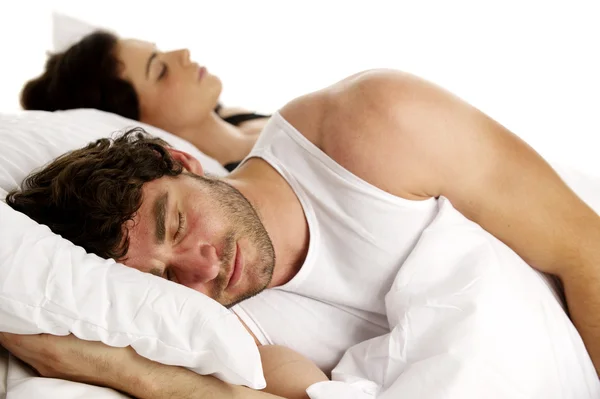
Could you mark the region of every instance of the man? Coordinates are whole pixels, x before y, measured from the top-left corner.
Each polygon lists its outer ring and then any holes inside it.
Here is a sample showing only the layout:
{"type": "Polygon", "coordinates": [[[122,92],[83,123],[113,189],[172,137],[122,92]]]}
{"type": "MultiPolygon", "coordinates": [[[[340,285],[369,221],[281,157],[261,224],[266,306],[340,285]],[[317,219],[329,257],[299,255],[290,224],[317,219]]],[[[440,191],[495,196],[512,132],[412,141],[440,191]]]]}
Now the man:
{"type": "MultiPolygon", "coordinates": [[[[129,266],[164,277],[211,296],[226,306],[233,306],[244,321],[268,323],[275,315],[290,314],[305,325],[300,338],[294,325],[271,326],[270,336],[287,338],[295,350],[309,355],[321,368],[329,368],[339,359],[340,351],[357,342],[385,332],[383,298],[401,264],[435,213],[436,197],[447,197],[455,208],[504,242],[536,269],[558,276],[564,285],[569,311],[595,364],[600,371],[600,295],[597,289],[600,283],[600,218],[564,184],[547,163],[520,139],[477,110],[431,83],[402,72],[379,70],[357,74],[327,88],[292,101],[274,115],[247,161],[224,180],[202,178],[202,166],[187,154],[130,134],[114,143],[103,141],[62,157],[27,183],[23,192],[8,196],[8,203],[92,252],[119,260],[129,266]],[[277,307],[261,307],[261,295],[252,297],[268,287],[278,287],[277,307]],[[308,314],[320,321],[316,329],[307,324],[308,314]],[[341,321],[348,335],[332,332],[341,321]]],[[[22,357],[53,375],[74,378],[72,374],[25,353],[22,357]]],[[[206,382],[201,376],[186,376],[169,394],[176,394],[206,382]]],[[[6,336],[2,341],[12,350],[35,347],[35,342],[25,338],[6,336]]],[[[70,351],[55,337],[45,346],[56,347],[56,358],[70,351]]],[[[78,344],[79,357],[98,349],[78,344]]],[[[260,328],[250,328],[259,342],[265,341],[260,328]]],[[[150,367],[138,374],[158,376],[150,367]]]]}

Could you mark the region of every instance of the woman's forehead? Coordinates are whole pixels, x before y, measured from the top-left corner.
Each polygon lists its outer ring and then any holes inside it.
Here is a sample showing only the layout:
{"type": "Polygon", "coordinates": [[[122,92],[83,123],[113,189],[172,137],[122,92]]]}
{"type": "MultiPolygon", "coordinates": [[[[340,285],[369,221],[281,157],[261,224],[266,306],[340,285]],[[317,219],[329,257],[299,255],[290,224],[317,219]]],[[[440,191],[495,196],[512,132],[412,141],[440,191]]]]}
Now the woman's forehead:
{"type": "Polygon", "coordinates": [[[156,46],[152,43],[134,39],[121,39],[118,44],[117,49],[117,57],[123,65],[123,74],[127,77],[131,78],[139,74],[139,75],[143,76],[149,58],[156,50],[156,46]]]}
{"type": "Polygon", "coordinates": [[[119,39],[119,46],[123,48],[123,49],[152,51],[156,50],[156,44],[154,43],[137,39],[119,39]]]}

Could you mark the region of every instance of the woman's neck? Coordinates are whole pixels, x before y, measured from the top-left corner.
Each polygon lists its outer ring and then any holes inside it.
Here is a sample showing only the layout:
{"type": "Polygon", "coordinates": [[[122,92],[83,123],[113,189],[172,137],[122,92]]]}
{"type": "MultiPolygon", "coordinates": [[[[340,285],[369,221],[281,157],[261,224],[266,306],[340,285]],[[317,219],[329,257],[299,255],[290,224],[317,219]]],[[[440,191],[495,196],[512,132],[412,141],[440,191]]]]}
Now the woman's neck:
{"type": "Polygon", "coordinates": [[[204,118],[194,125],[184,129],[184,131],[177,132],[179,136],[184,138],[192,143],[202,152],[218,161],[223,165],[241,160],[249,153],[258,136],[245,134],[238,128],[222,120],[215,112],[211,112],[206,118],[204,118]]]}

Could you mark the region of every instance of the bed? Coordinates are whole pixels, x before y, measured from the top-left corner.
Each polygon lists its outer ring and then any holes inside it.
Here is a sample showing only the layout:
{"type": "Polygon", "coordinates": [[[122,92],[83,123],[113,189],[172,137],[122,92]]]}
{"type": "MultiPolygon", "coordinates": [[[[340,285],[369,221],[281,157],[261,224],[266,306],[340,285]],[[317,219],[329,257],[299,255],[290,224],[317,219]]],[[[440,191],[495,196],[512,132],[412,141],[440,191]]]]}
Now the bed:
{"type": "MultiPolygon", "coordinates": [[[[453,351],[465,342],[449,333],[468,320],[473,340],[480,337],[482,317],[473,312],[475,318],[451,319],[437,337],[448,339],[436,348],[437,352],[406,345],[406,318],[420,317],[422,338],[414,338],[420,346],[435,347],[433,338],[427,336],[427,327],[444,322],[443,317],[432,321],[426,313],[416,312],[415,303],[424,298],[440,298],[449,292],[451,279],[426,279],[419,270],[432,271],[445,265],[430,257],[430,248],[448,237],[438,233],[449,224],[471,232],[471,226],[454,214],[451,204],[442,202],[439,217],[408,262],[396,282],[397,291],[390,292],[388,303],[395,308],[389,323],[393,334],[373,339],[349,349],[332,373],[333,381],[314,385],[308,390],[312,399],[339,398],[349,399],[398,398],[468,398],[472,397],[525,398],[533,397],[582,399],[600,397],[600,385],[582,343],[565,315],[560,290],[552,279],[519,266],[514,269],[514,276],[522,276],[530,285],[523,286],[522,294],[531,288],[537,295],[524,297],[533,305],[546,306],[547,315],[555,316],[556,335],[573,350],[554,353],[557,357],[566,360],[572,369],[561,368],[549,357],[544,372],[538,372],[540,378],[517,366],[540,364],[544,358],[518,358],[518,348],[527,341],[514,338],[515,344],[503,353],[485,353],[486,363],[478,371],[495,362],[499,365],[497,369],[486,368],[488,379],[476,382],[473,357],[451,356],[453,351]],[[544,387],[540,387],[548,376],[554,376],[544,387]],[[415,288],[407,282],[421,281],[415,288]]],[[[64,151],[84,144],[135,122],[121,119],[97,111],[82,110],[68,113],[0,115],[0,141],[3,126],[14,134],[31,135],[39,145],[33,153],[27,154],[47,161],[64,151]],[[44,138],[57,133],[65,139],[58,144],[44,138]]],[[[127,397],[113,390],[79,383],[38,377],[31,369],[0,347],[0,398],[20,399],[41,398],[83,398],[100,399],[123,398],[127,397]]],[[[557,167],[563,177],[596,211],[600,210],[600,178],[563,167],[557,167]]],[[[56,14],[53,34],[54,50],[63,48],[95,28],[89,24],[56,14]]],[[[4,167],[11,168],[11,175],[0,175],[0,182],[4,187],[15,186],[30,170],[8,162],[4,167]]],[[[468,268],[462,268],[463,285],[480,277],[490,268],[468,268]]],[[[205,166],[216,174],[226,173],[215,161],[196,151],[205,166]]],[[[494,304],[496,311],[520,311],[511,304],[494,304]]],[[[461,306],[466,307],[480,297],[474,295],[465,299],[461,306]]],[[[5,135],[2,144],[13,145],[16,151],[23,151],[5,135]]],[[[437,305],[438,310],[452,303],[439,300],[437,305]]],[[[534,328],[543,329],[542,324],[528,320],[534,328]]],[[[465,264],[458,261],[451,264],[458,270],[465,264]]],[[[188,144],[178,141],[183,149],[193,151],[188,144]]],[[[453,254],[456,248],[449,248],[446,256],[453,254]]],[[[552,347],[552,342],[547,342],[545,348],[552,347]]]]}
{"type": "MultiPolygon", "coordinates": [[[[598,379],[580,338],[565,314],[560,291],[552,279],[535,272],[500,246],[481,252],[477,240],[490,240],[487,234],[456,214],[451,205],[441,199],[439,214],[403,266],[392,291],[387,296],[391,334],[369,340],[349,349],[332,373],[333,381],[314,385],[308,390],[312,399],[339,398],[366,399],[400,397],[438,398],[494,397],[503,398],[548,397],[582,399],[600,396],[598,379]],[[531,334],[520,337],[515,329],[505,328],[511,320],[519,319],[530,326],[531,334]],[[505,300],[501,288],[509,286],[510,276],[522,282],[511,301],[505,300]],[[489,273],[498,273],[503,264],[510,265],[510,274],[500,273],[502,284],[490,285],[489,273]],[[475,341],[481,342],[480,348],[495,348],[499,350],[473,353],[463,350],[475,341]],[[478,290],[456,289],[457,285],[465,287],[478,280],[488,282],[478,290]],[[508,337],[512,333],[511,345],[500,342],[488,346],[498,336],[508,337]],[[502,316],[495,321],[486,317],[490,309],[502,316]],[[486,369],[486,377],[478,383],[473,376],[486,369]],[[476,310],[453,315],[451,308],[476,310]],[[454,241],[461,235],[465,239],[448,246],[449,233],[454,241]],[[458,303],[452,302],[463,292],[471,292],[458,303]],[[536,344],[540,350],[540,357],[531,350],[536,344]],[[455,271],[454,276],[443,274],[450,268],[455,271]],[[406,331],[413,331],[409,346],[406,331]],[[408,329],[405,320],[412,318],[413,322],[408,329]],[[445,252],[442,258],[430,255],[445,252]],[[536,339],[543,334],[548,340],[536,339]],[[438,312],[429,313],[428,306],[438,312]],[[455,252],[462,246],[464,252],[455,252]]],[[[27,158],[40,165],[66,150],[80,146],[91,140],[137,123],[92,109],[54,113],[24,112],[12,115],[0,114],[0,144],[11,153],[0,157],[0,190],[14,187],[30,170],[18,160],[27,158]],[[21,148],[19,142],[33,146],[27,149],[21,148]]],[[[37,377],[31,369],[0,347],[0,391],[6,398],[21,399],[52,397],[109,399],[126,397],[114,390],[60,380],[37,377]]],[[[600,210],[600,178],[559,166],[562,177],[596,210],[600,210]]],[[[226,173],[219,164],[200,153],[194,153],[216,174],[226,173]]],[[[189,145],[167,135],[169,140],[187,150],[194,151],[189,145]]],[[[254,372],[262,375],[259,365],[254,372]]]]}

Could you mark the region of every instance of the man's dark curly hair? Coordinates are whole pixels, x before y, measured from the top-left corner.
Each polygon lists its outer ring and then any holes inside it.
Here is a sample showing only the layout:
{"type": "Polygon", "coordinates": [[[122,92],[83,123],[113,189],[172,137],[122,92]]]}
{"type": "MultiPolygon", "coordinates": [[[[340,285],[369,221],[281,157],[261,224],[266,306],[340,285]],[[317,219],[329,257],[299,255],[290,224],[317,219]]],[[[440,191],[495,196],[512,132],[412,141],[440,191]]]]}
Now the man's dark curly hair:
{"type": "Polygon", "coordinates": [[[47,225],[53,232],[97,255],[106,258],[121,259],[127,252],[129,243],[128,234],[124,227],[125,222],[132,220],[141,205],[143,184],[164,176],[177,176],[183,172],[183,166],[171,156],[165,141],[149,135],[141,128],[134,128],[111,139],[105,138],[92,143],[83,148],[64,154],[39,171],[34,172],[25,179],[20,190],[16,190],[8,194],[6,201],[12,208],[25,214],[39,223],[47,225]]]}

